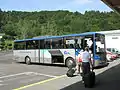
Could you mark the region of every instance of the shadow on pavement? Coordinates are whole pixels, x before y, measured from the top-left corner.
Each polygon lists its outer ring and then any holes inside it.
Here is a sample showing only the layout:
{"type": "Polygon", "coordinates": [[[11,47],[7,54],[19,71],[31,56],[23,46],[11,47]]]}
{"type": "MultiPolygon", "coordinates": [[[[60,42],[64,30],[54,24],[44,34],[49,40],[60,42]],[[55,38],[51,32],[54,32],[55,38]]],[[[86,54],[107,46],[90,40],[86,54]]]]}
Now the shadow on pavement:
{"type": "Polygon", "coordinates": [[[109,62],[106,62],[108,63],[103,66],[102,64],[102,66],[94,67],[94,69],[100,69],[108,66],[109,64],[109,62]]]}
{"type": "Polygon", "coordinates": [[[116,66],[111,68],[100,74],[96,76],[96,85],[92,88],[85,88],[81,81],[73,84],[69,86],[59,90],[92,90],[90,89],[95,90],[120,90],[120,65],[118,65],[116,66]]]}
{"type": "MultiPolygon", "coordinates": [[[[38,65],[47,66],[51,66],[56,67],[54,66],[59,67],[65,67],[68,68],[66,66],[62,64],[63,65],[59,64],[50,64],[38,63],[32,63],[29,65],[38,65]]],[[[15,62],[21,64],[26,64],[27,65],[25,62],[15,62]]]]}

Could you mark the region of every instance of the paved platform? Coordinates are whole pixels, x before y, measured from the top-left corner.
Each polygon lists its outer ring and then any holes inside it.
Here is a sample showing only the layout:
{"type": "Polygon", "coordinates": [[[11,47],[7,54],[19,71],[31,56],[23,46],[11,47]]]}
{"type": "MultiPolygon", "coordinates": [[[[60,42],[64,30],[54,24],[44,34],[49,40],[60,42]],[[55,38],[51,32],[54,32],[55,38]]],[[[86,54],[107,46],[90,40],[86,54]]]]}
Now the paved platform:
{"type": "MultiPolygon", "coordinates": [[[[73,77],[68,77],[65,75],[61,75],[63,76],[59,76],[54,78],[52,78],[36,83],[25,86],[24,86],[21,87],[13,90],[17,90],[71,90],[69,89],[64,89],[67,87],[71,88],[69,87],[72,85],[74,85],[82,80],[81,76],[80,75],[76,75],[73,77]]],[[[96,69],[94,70],[96,74],[96,76],[110,69],[119,65],[120,64],[120,60],[116,60],[114,61],[109,63],[109,65],[105,67],[100,69],[96,69]]],[[[70,89],[72,90],[74,90],[74,89],[70,89]]],[[[80,88],[79,86],[78,88],[80,88]]]]}

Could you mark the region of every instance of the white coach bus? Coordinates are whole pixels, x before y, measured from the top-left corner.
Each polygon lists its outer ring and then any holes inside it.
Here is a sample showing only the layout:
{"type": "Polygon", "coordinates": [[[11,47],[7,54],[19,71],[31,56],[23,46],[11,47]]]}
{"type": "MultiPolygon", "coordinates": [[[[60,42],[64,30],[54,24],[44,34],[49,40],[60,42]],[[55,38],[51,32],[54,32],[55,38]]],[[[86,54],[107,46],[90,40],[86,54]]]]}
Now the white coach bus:
{"type": "Polygon", "coordinates": [[[106,64],[107,63],[106,59],[105,46],[105,38],[104,34],[102,34],[94,32],[86,32],[88,33],[74,34],[58,36],[48,36],[36,38],[20,40],[15,40],[14,43],[14,51],[13,49],[14,59],[18,62],[26,62],[26,64],[29,64],[33,62],[36,63],[56,64],[62,64],[68,66],[72,63],[76,64],[76,62],[77,56],[80,50],[84,49],[84,47],[89,46],[89,47],[91,46],[93,47],[89,49],[93,52],[91,53],[92,55],[93,65],[94,67],[98,66],[102,66],[106,64]],[[91,40],[91,44],[90,42],[91,40]],[[96,46],[97,44],[97,48],[96,46]]]}

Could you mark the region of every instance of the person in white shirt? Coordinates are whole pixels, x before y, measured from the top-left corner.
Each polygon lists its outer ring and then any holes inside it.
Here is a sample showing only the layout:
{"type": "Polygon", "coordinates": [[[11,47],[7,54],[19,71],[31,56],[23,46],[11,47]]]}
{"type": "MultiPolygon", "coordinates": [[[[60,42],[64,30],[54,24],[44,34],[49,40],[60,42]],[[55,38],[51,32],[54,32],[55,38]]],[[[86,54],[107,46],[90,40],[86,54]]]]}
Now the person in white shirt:
{"type": "MultiPolygon", "coordinates": [[[[82,71],[83,71],[83,77],[86,74],[90,72],[90,65],[92,66],[92,62],[91,62],[91,56],[89,52],[89,48],[88,47],[85,47],[85,51],[81,54],[81,58],[82,58],[82,71]]],[[[83,78],[84,79],[84,78],[83,78]]],[[[84,80],[83,81],[84,81],[84,80]]]]}

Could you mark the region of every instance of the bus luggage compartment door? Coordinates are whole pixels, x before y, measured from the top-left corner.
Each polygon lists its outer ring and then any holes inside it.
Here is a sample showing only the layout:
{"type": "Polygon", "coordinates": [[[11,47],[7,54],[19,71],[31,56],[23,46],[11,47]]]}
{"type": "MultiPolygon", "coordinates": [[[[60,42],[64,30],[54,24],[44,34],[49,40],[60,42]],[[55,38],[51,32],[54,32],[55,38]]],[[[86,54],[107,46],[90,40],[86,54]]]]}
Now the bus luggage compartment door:
{"type": "Polygon", "coordinates": [[[52,63],[64,63],[63,56],[62,52],[59,50],[49,50],[50,55],[51,53],[52,59],[52,63]]]}

